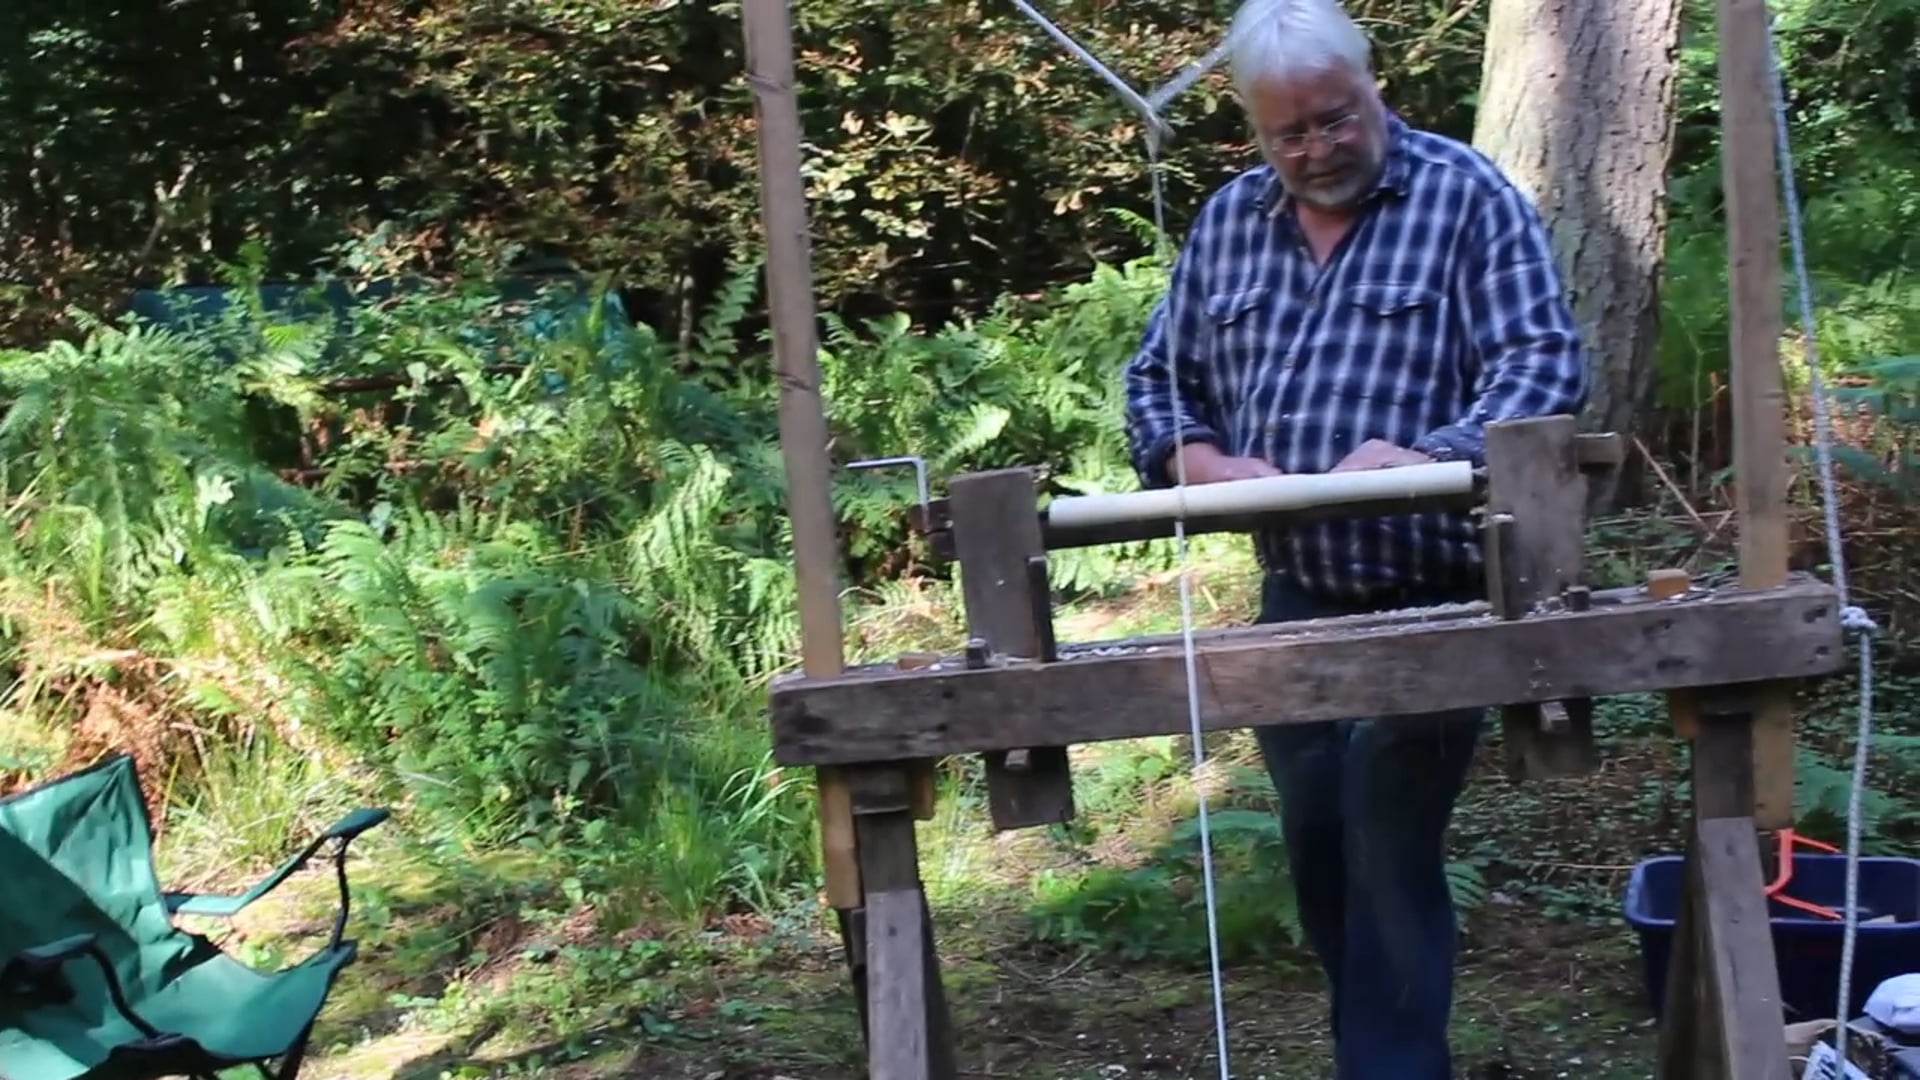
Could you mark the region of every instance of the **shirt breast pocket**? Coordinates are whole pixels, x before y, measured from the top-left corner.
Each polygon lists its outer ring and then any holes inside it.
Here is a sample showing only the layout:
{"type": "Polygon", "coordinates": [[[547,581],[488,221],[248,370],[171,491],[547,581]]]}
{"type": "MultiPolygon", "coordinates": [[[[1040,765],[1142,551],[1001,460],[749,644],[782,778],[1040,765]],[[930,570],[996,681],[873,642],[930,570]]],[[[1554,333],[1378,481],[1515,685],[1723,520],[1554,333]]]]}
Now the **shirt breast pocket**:
{"type": "Polygon", "coordinates": [[[1455,396],[1449,359],[1453,349],[1447,296],[1440,290],[1415,283],[1372,281],[1351,284],[1337,290],[1331,299],[1333,307],[1322,326],[1317,345],[1326,352],[1339,356],[1339,393],[1417,410],[1418,403],[1450,401],[1455,396]]]}
{"type": "Polygon", "coordinates": [[[1270,286],[1258,285],[1212,293],[1206,299],[1207,326],[1213,337],[1213,350],[1226,361],[1229,370],[1237,374],[1246,371],[1277,345],[1272,340],[1271,298],[1273,290],[1270,286]]]}

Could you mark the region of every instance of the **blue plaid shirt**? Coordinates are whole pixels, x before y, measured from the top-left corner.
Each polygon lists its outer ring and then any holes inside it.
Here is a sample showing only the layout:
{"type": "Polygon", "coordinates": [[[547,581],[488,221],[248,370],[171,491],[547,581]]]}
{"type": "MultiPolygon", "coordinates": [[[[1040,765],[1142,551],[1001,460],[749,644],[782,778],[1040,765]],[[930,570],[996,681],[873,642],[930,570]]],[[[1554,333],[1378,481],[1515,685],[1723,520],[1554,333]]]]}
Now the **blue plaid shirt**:
{"type": "MultiPolygon", "coordinates": [[[[1210,441],[1229,455],[1264,458],[1288,474],[1324,473],[1366,440],[1377,438],[1447,459],[1483,462],[1484,424],[1493,420],[1579,411],[1586,403],[1587,375],[1581,343],[1538,211],[1489,159],[1463,143],[1412,128],[1391,115],[1385,168],[1364,212],[1323,268],[1315,266],[1273,169],[1264,164],[1234,178],[1205,203],[1176,263],[1168,295],[1156,307],[1140,350],[1125,369],[1126,421],[1136,471],[1149,487],[1172,486],[1167,457],[1178,442],[1210,441]],[[1170,382],[1169,348],[1180,348],[1179,389],[1170,382]]],[[[1364,599],[1391,590],[1473,588],[1482,580],[1481,539],[1468,513],[1432,513],[1308,523],[1254,538],[1261,564],[1320,594],[1364,599]]]]}

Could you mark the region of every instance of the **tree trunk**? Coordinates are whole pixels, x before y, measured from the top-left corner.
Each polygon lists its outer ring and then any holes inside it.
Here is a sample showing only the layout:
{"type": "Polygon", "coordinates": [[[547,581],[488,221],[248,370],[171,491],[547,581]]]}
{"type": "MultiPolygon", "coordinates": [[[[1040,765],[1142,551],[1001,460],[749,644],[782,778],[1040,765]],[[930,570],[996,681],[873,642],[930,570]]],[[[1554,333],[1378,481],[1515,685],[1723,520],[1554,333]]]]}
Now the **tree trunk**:
{"type": "MultiPolygon", "coordinates": [[[[1584,0],[1491,0],[1474,143],[1535,199],[1549,228],[1592,365],[1592,392],[1582,428],[1617,431],[1630,439],[1654,398],[1659,323],[1659,286],[1667,228],[1666,173],[1673,142],[1681,0],[1620,0],[1605,4],[1584,0]]],[[[1617,484],[1595,492],[1595,510],[1615,507],[1637,495],[1638,456],[1631,454],[1617,484]]]]}

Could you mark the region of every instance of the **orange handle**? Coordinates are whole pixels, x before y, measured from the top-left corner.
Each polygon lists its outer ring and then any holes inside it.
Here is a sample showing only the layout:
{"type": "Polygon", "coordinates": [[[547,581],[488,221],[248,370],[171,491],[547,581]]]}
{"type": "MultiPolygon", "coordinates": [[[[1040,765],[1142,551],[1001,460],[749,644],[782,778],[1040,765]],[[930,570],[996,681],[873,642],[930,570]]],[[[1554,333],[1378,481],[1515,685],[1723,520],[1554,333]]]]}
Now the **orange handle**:
{"type": "Polygon", "coordinates": [[[1779,830],[1777,873],[1775,880],[1764,890],[1767,896],[1789,906],[1837,920],[1842,918],[1842,914],[1831,908],[1792,897],[1778,895],[1791,879],[1793,872],[1793,845],[1796,840],[1805,845],[1832,853],[1837,853],[1839,849],[1823,842],[1797,834],[1793,829],[1779,830]]]}

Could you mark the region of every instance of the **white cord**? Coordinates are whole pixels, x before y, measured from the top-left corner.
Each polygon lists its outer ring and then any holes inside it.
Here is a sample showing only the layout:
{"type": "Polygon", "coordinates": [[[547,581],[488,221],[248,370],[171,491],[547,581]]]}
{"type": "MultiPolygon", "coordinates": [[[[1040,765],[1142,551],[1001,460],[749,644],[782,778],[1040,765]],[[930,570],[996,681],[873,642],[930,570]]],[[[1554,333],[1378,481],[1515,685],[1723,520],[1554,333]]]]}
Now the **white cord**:
{"type": "Polygon", "coordinates": [[[1824,503],[1826,536],[1843,627],[1859,639],[1859,701],[1856,740],[1849,795],[1845,871],[1844,927],[1836,1006],[1836,1057],[1845,1065],[1847,1032],[1852,1010],[1849,1000],[1858,922],[1858,865],[1862,828],[1862,806],[1872,727],[1872,637],[1878,627],[1862,608],[1850,604],[1843,541],[1830,452],[1831,430],[1825,392],[1818,361],[1810,277],[1806,265],[1800,208],[1796,189],[1786,113],[1784,81],[1774,37],[1774,20],[1770,15],[1767,34],[1777,155],[1797,283],[1800,313],[1816,430],[1815,446],[1824,503]]]}
{"type": "MultiPolygon", "coordinates": [[[[1221,1080],[1229,1080],[1230,1072],[1208,800],[1202,773],[1206,760],[1202,727],[1187,535],[1184,511],[1175,518],[1175,538],[1178,556],[1183,645],[1202,869],[1219,1073],[1221,1080]]],[[[1187,83],[1158,91],[1151,104],[1025,0],[1011,1],[1067,50],[1102,76],[1142,117],[1147,127],[1146,144],[1152,184],[1157,245],[1164,251],[1169,240],[1165,220],[1165,198],[1158,150],[1169,130],[1156,110],[1220,59],[1230,43],[1224,43],[1204,60],[1181,74],[1187,83]]],[[[1179,348],[1177,338],[1178,320],[1169,305],[1166,324],[1170,384],[1178,388],[1179,348]]],[[[1187,483],[1185,463],[1175,444],[1175,491],[1183,495],[1187,483]]]]}
{"type": "MultiPolygon", "coordinates": [[[[1184,661],[1187,683],[1190,735],[1197,802],[1197,821],[1201,845],[1203,880],[1218,1053],[1221,1080],[1229,1080],[1228,1048],[1209,823],[1209,802],[1202,773],[1206,760],[1201,717],[1189,565],[1189,543],[1183,514],[1175,518],[1175,535],[1178,557],[1184,661]]],[[[1156,140],[1149,138],[1148,143],[1153,192],[1156,230],[1163,249],[1167,234],[1164,215],[1164,192],[1156,140]]],[[[1169,303],[1166,323],[1170,382],[1177,388],[1179,354],[1176,331],[1178,323],[1169,303]]],[[[1176,490],[1184,489],[1187,483],[1185,461],[1176,439],[1174,474],[1176,490]]]]}

